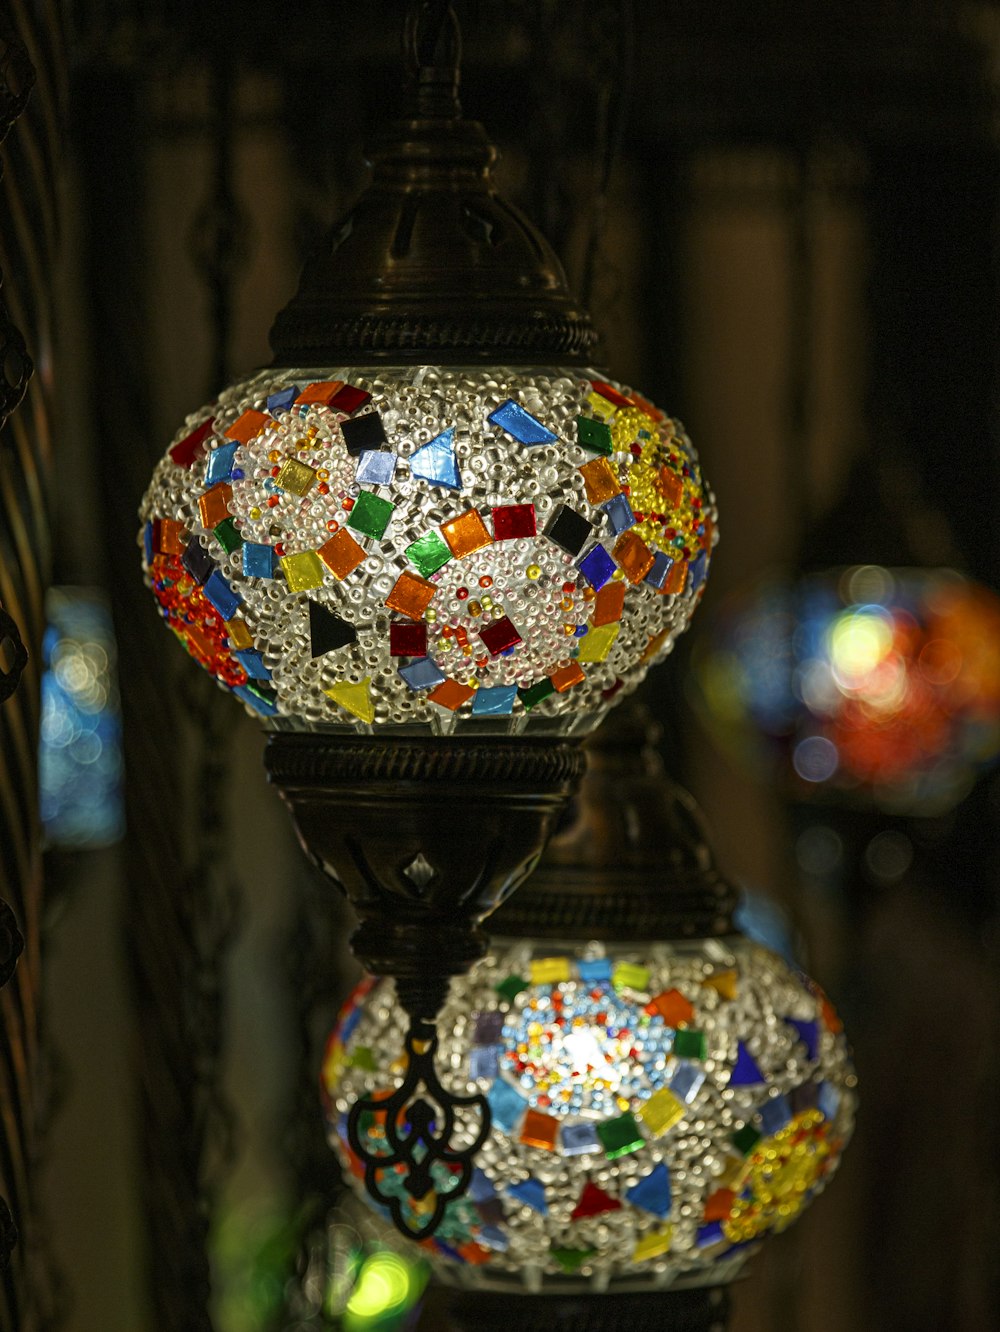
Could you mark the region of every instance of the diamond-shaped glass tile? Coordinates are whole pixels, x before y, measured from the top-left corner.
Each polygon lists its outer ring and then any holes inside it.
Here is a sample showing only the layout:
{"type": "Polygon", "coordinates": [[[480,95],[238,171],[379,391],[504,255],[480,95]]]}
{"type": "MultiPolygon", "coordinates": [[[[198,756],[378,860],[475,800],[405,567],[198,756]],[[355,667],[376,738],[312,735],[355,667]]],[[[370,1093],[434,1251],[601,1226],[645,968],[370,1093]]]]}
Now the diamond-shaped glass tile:
{"type": "Polygon", "coordinates": [[[593,526],[584,516],[565,504],[558,504],[545,528],[544,534],[571,556],[577,557],[593,533],[593,526]]]}
{"type": "Polygon", "coordinates": [[[479,632],[479,637],[493,658],[522,642],[521,636],[509,618],[505,616],[491,622],[479,632]]]}
{"type": "Polygon", "coordinates": [[[406,557],[424,577],[428,577],[453,559],[451,550],[437,531],[431,531],[406,547],[406,557]]]}
{"type": "Polygon", "coordinates": [[[579,568],[591,587],[599,591],[614,575],[616,568],[615,562],[602,545],[598,544],[580,561],[579,568]]]}
{"type": "Polygon", "coordinates": [[[627,1190],[626,1197],[629,1202],[646,1211],[663,1219],[670,1213],[672,1202],[670,1176],[668,1167],[662,1161],[648,1174],[627,1190]]]}
{"type": "Polygon", "coordinates": [[[595,1128],[591,1123],[564,1124],[561,1131],[560,1149],[564,1156],[574,1156],[599,1151],[600,1144],[595,1128]]]}
{"type": "Polygon", "coordinates": [[[504,686],[479,687],[476,691],[472,707],[472,716],[492,716],[509,715],[512,711],[517,695],[517,685],[504,686]]]}
{"type": "Polygon", "coordinates": [[[705,1070],[693,1063],[686,1060],[680,1060],[670,1080],[669,1087],[673,1094],[688,1105],[692,1104],[707,1076],[705,1070]]]}
{"type": "Polygon", "coordinates": [[[494,1126],[509,1134],[513,1132],[528,1107],[528,1101],[505,1081],[497,1080],[488,1094],[488,1098],[494,1126]]]}
{"type": "Polygon", "coordinates": [[[472,1079],[492,1080],[499,1075],[499,1060],[503,1050],[503,1046],[488,1046],[470,1050],[470,1075],[472,1079]]]}
{"type": "Polygon", "coordinates": [[[507,1191],[510,1195],[544,1216],[548,1210],[545,1194],[544,1185],[532,1176],[519,1183],[507,1187],[507,1191]]]}
{"type": "Polygon", "coordinates": [[[639,1116],[655,1138],[661,1136],[681,1120],[685,1112],[684,1104],[667,1088],[660,1088],[651,1095],[639,1109],[639,1116]]]}
{"type": "Polygon", "coordinates": [[[644,1145],[644,1140],[633,1115],[628,1111],[619,1116],[598,1124],[597,1132],[609,1160],[614,1160],[638,1150],[644,1145]]]}
{"type": "Polygon", "coordinates": [[[792,1118],[791,1109],[786,1097],[779,1095],[763,1103],[759,1108],[762,1132],[768,1138],[779,1132],[789,1124],[792,1118]]]}
{"type": "Polygon", "coordinates": [[[293,555],[280,557],[279,562],[284,573],[290,591],[296,592],[310,590],[322,586],[325,566],[316,551],[305,551],[293,555]]]}
{"type": "Polygon", "coordinates": [[[536,517],[534,504],[520,504],[494,507],[492,513],[494,540],[498,541],[530,537],[536,535],[536,517]]]}
{"type": "Polygon", "coordinates": [[[446,678],[431,657],[425,657],[416,660],[405,666],[400,667],[398,673],[412,691],[416,691],[433,688],[442,683],[446,678]]]}
{"type": "Polygon", "coordinates": [[[492,412],[487,418],[490,423],[498,426],[519,442],[527,446],[533,446],[557,442],[558,437],[514,400],[508,399],[492,412]]]}
{"type": "Polygon", "coordinates": [[[658,590],[663,589],[674,566],[674,559],[661,551],[655,553],[653,563],[645,577],[645,581],[658,590]]]}
{"type": "Polygon", "coordinates": [[[621,628],[620,621],[589,629],[580,642],[577,660],[582,663],[592,663],[605,661],[608,656],[621,628]]]}
{"type": "Polygon", "coordinates": [[[243,545],[242,554],[242,566],[244,577],[272,578],[274,574],[275,561],[276,557],[273,547],[259,543],[248,542],[243,545]]]}
{"type": "Polygon", "coordinates": [[[391,502],[368,491],[362,491],[357,498],[347,520],[348,526],[375,540],[380,540],[387,529],[395,507],[391,502]]]}
{"type": "Polygon", "coordinates": [[[208,577],[203,586],[204,595],[224,620],[232,619],[241,603],[241,599],[221,573],[216,570],[208,577]]]}
{"type": "Polygon", "coordinates": [[[360,454],[354,480],[360,485],[375,485],[388,486],[393,480],[397,462],[397,454],[384,450],[366,450],[360,454]]]}
{"type": "Polygon", "coordinates": [[[583,417],[577,417],[577,441],[580,446],[590,452],[602,455],[611,455],[613,448],[611,429],[606,423],[583,417]]]}
{"type": "Polygon", "coordinates": [[[340,427],[348,453],[355,457],[366,450],[377,450],[387,443],[387,438],[380,415],[375,411],[360,416],[341,421],[340,427]]]}
{"type": "Polygon", "coordinates": [[[616,495],[602,505],[612,531],[615,535],[619,535],[634,525],[636,521],[630,502],[624,495],[616,495]]]}
{"type": "Polygon", "coordinates": [[[214,448],[208,456],[205,479],[206,485],[210,486],[222,481],[229,481],[233,468],[236,451],[240,447],[238,441],[214,448]]]}

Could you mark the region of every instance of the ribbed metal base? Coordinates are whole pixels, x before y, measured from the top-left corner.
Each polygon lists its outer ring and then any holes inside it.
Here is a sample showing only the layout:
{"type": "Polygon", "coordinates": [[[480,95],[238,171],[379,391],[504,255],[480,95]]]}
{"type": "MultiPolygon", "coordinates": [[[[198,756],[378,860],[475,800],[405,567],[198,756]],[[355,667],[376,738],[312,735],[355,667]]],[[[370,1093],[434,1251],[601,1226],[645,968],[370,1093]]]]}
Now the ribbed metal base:
{"type": "Polygon", "coordinates": [[[656,1293],[609,1293],[572,1296],[538,1295],[499,1296],[493,1292],[453,1294],[449,1304],[450,1329],[454,1332],[581,1332],[679,1332],[726,1332],[730,1300],[727,1287],[707,1288],[656,1293]]]}

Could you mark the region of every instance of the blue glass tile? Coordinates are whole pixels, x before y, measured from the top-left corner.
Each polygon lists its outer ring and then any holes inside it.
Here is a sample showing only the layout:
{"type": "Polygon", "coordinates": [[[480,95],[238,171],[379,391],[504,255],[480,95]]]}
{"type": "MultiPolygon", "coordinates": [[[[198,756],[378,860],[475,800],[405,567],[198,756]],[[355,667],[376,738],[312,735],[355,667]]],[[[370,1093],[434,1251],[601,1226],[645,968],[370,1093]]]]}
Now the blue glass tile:
{"type": "Polygon", "coordinates": [[[599,958],[590,960],[582,960],[577,963],[578,972],[581,980],[590,983],[610,982],[612,974],[612,964],[609,958],[599,958]]]}
{"type": "Polygon", "coordinates": [[[698,1248],[707,1248],[726,1239],[722,1227],[721,1222],[713,1221],[699,1228],[696,1234],[696,1244],[698,1248]]]}
{"type": "Polygon", "coordinates": [[[708,560],[705,552],[703,550],[690,565],[689,572],[689,586],[692,592],[698,589],[706,576],[708,560]]]}
{"type": "Polygon", "coordinates": [[[759,1107],[763,1136],[768,1137],[777,1133],[791,1122],[791,1109],[786,1097],[778,1096],[767,1101],[759,1107]]]}
{"type": "Polygon", "coordinates": [[[814,1061],[818,1058],[819,1046],[819,1032],[818,1023],[814,1020],[803,1021],[790,1018],[784,1020],[797,1031],[799,1038],[805,1046],[807,1057],[810,1061],[814,1061]]]}
{"type": "Polygon", "coordinates": [[[339,1030],[339,1037],[342,1043],[346,1045],[361,1019],[363,1010],[359,1003],[349,1013],[342,1023],[339,1030]]]}
{"type": "Polygon", "coordinates": [[[581,1155],[588,1152],[596,1152],[601,1148],[594,1126],[588,1123],[578,1123],[576,1124],[564,1124],[561,1129],[560,1141],[562,1155],[571,1156],[581,1155]]]}
{"type": "Polygon", "coordinates": [[[598,590],[608,582],[616,570],[615,562],[602,545],[597,544],[579,564],[580,571],[594,589],[598,590]]]}
{"type": "Polygon", "coordinates": [[[501,1041],[503,1029],[505,1022],[505,1015],[499,1010],[489,1010],[474,1014],[474,1022],[473,1045],[478,1046],[488,1046],[497,1044],[501,1041]]]}
{"type": "Polygon", "coordinates": [[[510,1134],[519,1122],[529,1103],[509,1084],[501,1080],[496,1080],[488,1095],[488,1100],[492,1115],[494,1126],[510,1134]]]}
{"type": "Polygon", "coordinates": [[[435,687],[443,682],[446,677],[430,657],[425,657],[399,668],[399,673],[411,690],[417,691],[435,687]]]}
{"type": "Polygon", "coordinates": [[[480,1230],[478,1240],[493,1250],[503,1252],[509,1247],[509,1239],[503,1230],[496,1226],[486,1225],[480,1230]]]}
{"type": "Polygon", "coordinates": [[[658,589],[662,589],[673,567],[675,562],[670,556],[663,552],[657,552],[654,557],[654,562],[646,576],[644,581],[658,589]]]}
{"type": "Polygon", "coordinates": [[[283,411],[289,410],[299,395],[300,389],[298,385],[293,385],[269,395],[266,401],[266,410],[273,415],[283,411]]]}
{"type": "Polygon", "coordinates": [[[470,1076],[474,1079],[494,1080],[499,1074],[500,1058],[504,1048],[500,1045],[487,1046],[477,1047],[470,1051],[470,1076]]]}
{"type": "Polygon", "coordinates": [[[238,441],[218,447],[211,451],[207,460],[205,479],[206,488],[219,482],[229,480],[232,472],[236,452],[239,446],[238,441]]]}
{"type": "Polygon", "coordinates": [[[490,423],[498,426],[525,446],[533,446],[557,442],[558,437],[549,430],[515,401],[508,399],[490,414],[487,419],[490,423]]]}
{"type": "Polygon", "coordinates": [[[706,1078],[705,1070],[686,1060],[680,1060],[669,1084],[670,1092],[690,1106],[706,1078]]]}
{"type": "Polygon", "coordinates": [[[145,525],[143,535],[145,558],[147,564],[152,564],[155,554],[153,542],[153,524],[150,520],[145,525]]]}
{"type": "Polygon", "coordinates": [[[738,1047],[737,1058],[731,1074],[730,1081],[730,1086],[746,1086],[763,1084],[766,1080],[756,1062],[742,1041],[738,1041],[738,1047]]]}
{"type": "Polygon", "coordinates": [[[626,1198],[630,1203],[660,1218],[664,1218],[670,1213],[672,1201],[670,1175],[667,1166],[661,1162],[650,1173],[626,1191],[626,1198]]]}
{"type": "Polygon", "coordinates": [[[789,1094],[789,1099],[793,1115],[797,1116],[801,1114],[818,1108],[818,1086],[813,1082],[808,1082],[793,1089],[789,1094]]]}
{"type": "Polygon", "coordinates": [[[359,455],[355,478],[357,484],[390,485],[393,479],[397,461],[397,454],[388,451],[366,450],[359,455]]]}
{"type": "Polygon", "coordinates": [[[469,1197],[475,1203],[486,1202],[497,1197],[493,1183],[481,1168],[474,1167],[469,1187],[469,1197]]]}
{"type": "Polygon", "coordinates": [[[819,1084],[818,1095],[818,1108],[827,1120],[831,1120],[835,1118],[839,1108],[841,1096],[840,1091],[826,1081],[819,1084]]]}
{"type": "Polygon", "coordinates": [[[274,549],[269,545],[250,542],[244,542],[242,549],[242,566],[244,577],[270,578],[274,577],[275,555],[274,549]]]}
{"type": "Polygon", "coordinates": [[[508,1187],[508,1193],[541,1214],[546,1214],[548,1210],[544,1187],[540,1181],[530,1177],[523,1182],[508,1187]]]}
{"type": "Polygon", "coordinates": [[[607,515],[612,531],[617,535],[634,526],[636,520],[629,501],[625,495],[621,494],[614,497],[601,506],[607,515]]]}
{"type": "Polygon", "coordinates": [[[409,462],[411,475],[433,484],[456,490],[462,489],[462,481],[454,449],[454,428],[449,428],[415,451],[411,456],[409,462]]]}
{"type": "Polygon", "coordinates": [[[508,715],[512,713],[517,694],[517,685],[508,686],[480,687],[474,695],[472,707],[472,715],[508,715]]]}
{"type": "Polygon", "coordinates": [[[264,663],[260,652],[253,649],[235,651],[235,656],[251,679],[268,680],[272,678],[270,672],[264,663]]]}
{"type": "Polygon", "coordinates": [[[204,594],[224,620],[232,619],[241,603],[241,599],[233,590],[225,578],[216,569],[206,581],[203,588],[204,594]]]}

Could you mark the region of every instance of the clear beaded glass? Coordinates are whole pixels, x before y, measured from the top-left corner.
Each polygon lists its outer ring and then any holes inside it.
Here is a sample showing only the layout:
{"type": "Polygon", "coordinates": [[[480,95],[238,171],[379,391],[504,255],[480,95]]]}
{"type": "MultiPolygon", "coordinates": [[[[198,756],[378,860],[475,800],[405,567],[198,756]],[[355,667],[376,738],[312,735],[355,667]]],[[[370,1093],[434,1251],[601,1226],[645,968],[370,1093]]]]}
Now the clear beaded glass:
{"type": "Polygon", "coordinates": [[[145,573],[168,622],[198,661],[274,727],[368,730],[387,726],[434,733],[587,731],[670,650],[701,596],[716,534],[715,500],[703,482],[694,449],[680,426],[630,391],[574,370],[407,367],[362,371],[334,368],[259,373],[190,417],[158,466],[141,508],[145,573]],[[336,646],[318,643],[313,604],[322,609],[336,646]],[[418,652],[394,625],[424,630],[418,652]]]}
{"type": "MultiPolygon", "coordinates": [[[[856,1080],[839,1020],[822,992],[769,950],[740,937],[678,944],[563,944],[503,941],[464,978],[455,980],[437,1022],[443,1082],[455,1092],[479,1091],[488,1095],[494,1122],[467,1195],[451,1204],[434,1239],[423,1246],[440,1278],[452,1284],[543,1289],[546,1285],[631,1288],[713,1284],[732,1280],[759,1239],[788,1225],[829,1180],[854,1126],[856,1080]]],[[[358,1162],[346,1143],[346,1112],[359,1095],[398,1087],[407,1018],[395,999],[393,982],[367,980],[347,1002],[328,1044],[322,1080],[331,1142],[359,1199],[371,1209],[358,1162]]],[[[378,1149],[379,1125],[368,1126],[369,1146],[378,1149]]],[[[386,1242],[401,1242],[386,1220],[386,1242]]]]}

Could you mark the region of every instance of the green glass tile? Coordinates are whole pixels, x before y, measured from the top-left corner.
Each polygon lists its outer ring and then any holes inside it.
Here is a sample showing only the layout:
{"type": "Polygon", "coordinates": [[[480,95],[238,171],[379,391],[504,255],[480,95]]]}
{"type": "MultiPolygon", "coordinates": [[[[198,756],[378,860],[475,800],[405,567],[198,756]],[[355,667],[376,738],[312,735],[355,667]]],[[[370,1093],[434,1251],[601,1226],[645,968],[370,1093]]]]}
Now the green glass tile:
{"type": "Polygon", "coordinates": [[[674,1040],[673,1054],[680,1058],[703,1060],[706,1055],[706,1043],[704,1033],[700,1031],[688,1029],[677,1030],[674,1040]]]}
{"type": "Polygon", "coordinates": [[[375,540],[380,540],[387,528],[395,507],[391,502],[367,491],[361,491],[348,517],[347,525],[375,540]]]}
{"type": "Polygon", "coordinates": [[[519,689],[518,693],[526,710],[528,710],[554,692],[554,686],[548,677],[527,689],[519,689]]]}
{"type": "Polygon", "coordinates": [[[231,553],[243,545],[243,539],[235,525],[234,517],[229,517],[215,527],[213,531],[216,538],[227,553],[231,553]]]}
{"type": "Polygon", "coordinates": [[[627,988],[638,991],[645,991],[649,981],[650,973],[649,969],[637,964],[625,962],[619,962],[613,973],[612,982],[616,990],[627,988]]]}
{"type": "Polygon", "coordinates": [[[368,1047],[358,1046],[353,1051],[350,1062],[352,1066],[367,1071],[375,1071],[376,1067],[375,1059],[372,1051],[368,1047]]]}
{"type": "Polygon", "coordinates": [[[527,988],[527,981],[521,976],[511,974],[496,986],[497,992],[509,1002],[513,1001],[517,994],[527,988]]]}
{"type": "Polygon", "coordinates": [[[430,531],[406,548],[406,557],[425,579],[452,559],[451,550],[437,531],[430,531]]]}
{"type": "Polygon", "coordinates": [[[731,1136],[735,1147],[745,1156],[749,1155],[760,1140],[760,1135],[752,1124],[747,1124],[731,1136]]]}
{"type": "Polygon", "coordinates": [[[610,428],[607,424],[584,417],[577,417],[577,441],[580,446],[591,452],[605,456],[612,453],[612,436],[610,428]]]}
{"type": "Polygon", "coordinates": [[[560,1249],[551,1249],[552,1256],[566,1274],[574,1274],[593,1253],[593,1250],[560,1249]]]}
{"type": "Polygon", "coordinates": [[[637,1150],[644,1145],[644,1139],[633,1116],[629,1111],[617,1117],[597,1125],[597,1132],[609,1160],[614,1160],[637,1150]]]}

